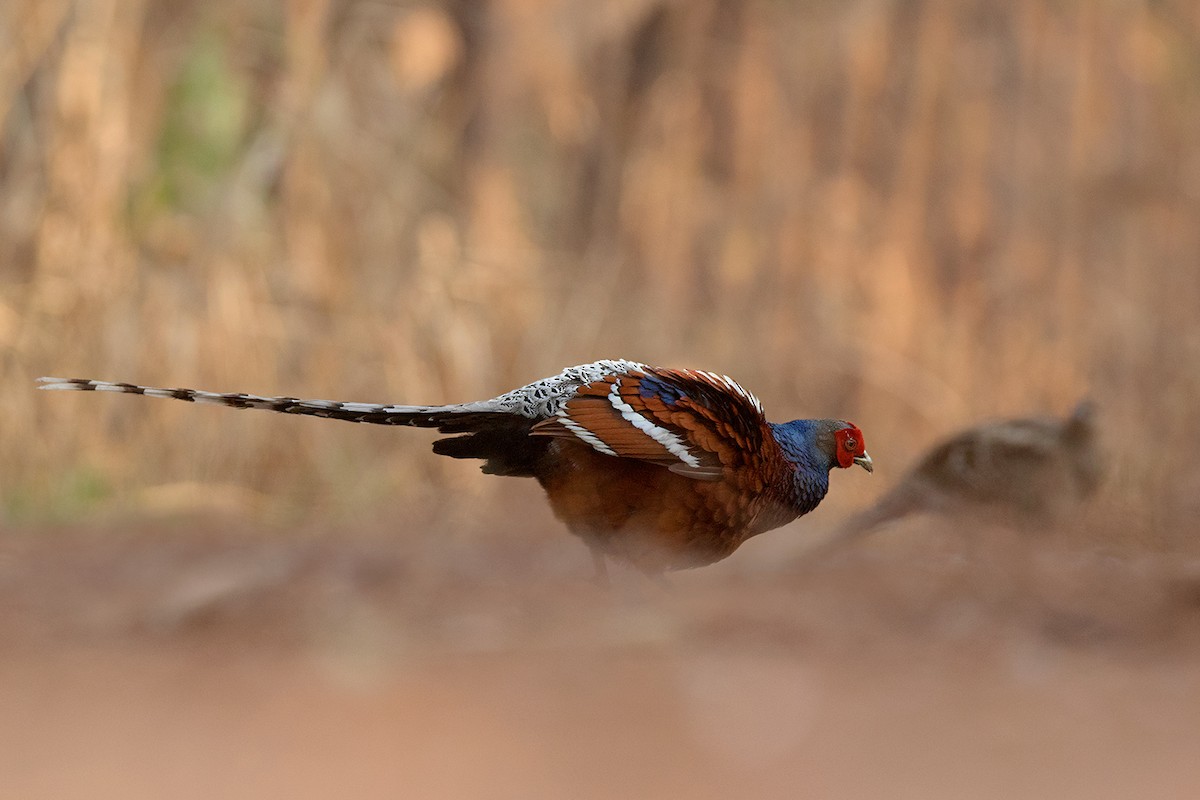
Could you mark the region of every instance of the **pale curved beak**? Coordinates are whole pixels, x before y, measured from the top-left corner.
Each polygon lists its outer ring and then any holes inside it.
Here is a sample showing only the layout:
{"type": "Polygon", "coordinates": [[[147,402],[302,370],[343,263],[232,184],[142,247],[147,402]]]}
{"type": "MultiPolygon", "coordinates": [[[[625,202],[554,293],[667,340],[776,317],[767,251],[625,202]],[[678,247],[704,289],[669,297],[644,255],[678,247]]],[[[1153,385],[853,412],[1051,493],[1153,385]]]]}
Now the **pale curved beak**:
{"type": "Polygon", "coordinates": [[[865,451],[862,456],[857,457],[853,459],[854,463],[866,470],[869,473],[873,473],[873,462],[870,456],[865,451]]]}

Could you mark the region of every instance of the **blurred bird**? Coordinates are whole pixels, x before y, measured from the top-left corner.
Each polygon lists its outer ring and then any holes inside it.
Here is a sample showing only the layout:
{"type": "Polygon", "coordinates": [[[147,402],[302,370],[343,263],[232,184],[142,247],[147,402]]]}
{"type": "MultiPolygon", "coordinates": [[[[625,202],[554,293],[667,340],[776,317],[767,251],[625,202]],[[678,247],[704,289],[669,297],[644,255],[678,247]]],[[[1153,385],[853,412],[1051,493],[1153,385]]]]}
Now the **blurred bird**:
{"type": "Polygon", "coordinates": [[[812,554],[824,553],[864,536],[886,524],[912,514],[923,513],[1001,518],[1027,530],[1066,520],[1096,489],[1101,477],[1101,458],[1098,448],[1094,405],[1085,399],[1066,419],[1043,417],[1007,419],[964,430],[937,444],[889,491],[871,507],[850,518],[834,535],[813,550],[812,554]]]}
{"type": "Polygon", "coordinates": [[[730,378],[703,371],[666,369],[623,360],[608,360],[577,366],[489,400],[439,406],[383,405],[206,392],[77,379],[40,378],[42,389],[127,393],[376,424],[429,427],[454,436],[434,441],[433,452],[453,457],[482,459],[484,473],[537,478],[558,518],[591,549],[599,578],[606,578],[606,557],[626,562],[647,573],[705,565],[727,557],[747,538],[783,525],[813,510],[827,493],[831,468],[873,467],[860,430],[846,421],[827,419],[768,423],[758,400],[730,378]]]}

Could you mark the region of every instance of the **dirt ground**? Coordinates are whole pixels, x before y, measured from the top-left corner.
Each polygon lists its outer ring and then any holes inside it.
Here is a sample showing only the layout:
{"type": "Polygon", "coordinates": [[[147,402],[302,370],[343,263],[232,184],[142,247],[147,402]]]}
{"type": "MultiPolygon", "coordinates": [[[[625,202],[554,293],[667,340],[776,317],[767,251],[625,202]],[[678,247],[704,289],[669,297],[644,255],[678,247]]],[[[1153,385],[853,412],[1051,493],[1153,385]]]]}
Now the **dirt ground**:
{"type": "Polygon", "coordinates": [[[1051,541],[1029,549],[1014,538],[965,558],[961,547],[931,536],[856,548],[815,564],[798,562],[789,530],[759,538],[723,564],[673,577],[670,589],[621,573],[610,592],[589,583],[590,564],[579,543],[535,519],[534,532],[408,536],[380,530],[263,533],[246,524],[209,520],[82,529],[8,531],[0,542],[0,798],[394,798],[1186,798],[1200,795],[1200,567],[1179,555],[1114,555],[1051,541]]]}

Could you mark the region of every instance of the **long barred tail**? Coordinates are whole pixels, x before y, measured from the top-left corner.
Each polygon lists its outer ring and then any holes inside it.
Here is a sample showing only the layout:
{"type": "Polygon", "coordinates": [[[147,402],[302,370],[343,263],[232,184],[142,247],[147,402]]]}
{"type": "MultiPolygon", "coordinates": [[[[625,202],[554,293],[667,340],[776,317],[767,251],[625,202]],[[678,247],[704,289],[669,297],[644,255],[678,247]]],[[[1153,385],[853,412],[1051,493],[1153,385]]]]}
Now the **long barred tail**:
{"type": "Polygon", "coordinates": [[[266,397],[241,393],[215,393],[184,388],[164,388],[143,386],[120,382],[44,377],[37,379],[42,390],[115,392],[166,398],[244,409],[248,408],[382,425],[402,425],[437,428],[444,432],[467,432],[496,423],[498,417],[512,417],[503,409],[491,405],[491,401],[443,406],[409,406],[374,404],[280,397],[266,397]]]}

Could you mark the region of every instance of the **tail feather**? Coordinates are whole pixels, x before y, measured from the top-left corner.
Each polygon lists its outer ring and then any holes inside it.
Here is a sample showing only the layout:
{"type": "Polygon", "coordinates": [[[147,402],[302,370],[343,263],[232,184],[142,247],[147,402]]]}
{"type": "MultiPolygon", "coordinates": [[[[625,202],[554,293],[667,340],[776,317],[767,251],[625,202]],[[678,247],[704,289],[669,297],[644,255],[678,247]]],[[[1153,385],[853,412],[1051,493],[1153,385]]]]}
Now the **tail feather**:
{"type": "Polygon", "coordinates": [[[483,459],[484,463],[481,468],[482,472],[501,476],[530,477],[536,474],[538,460],[548,445],[548,441],[540,437],[529,437],[527,427],[519,428],[515,426],[492,426],[471,433],[436,440],[433,444],[433,451],[437,454],[462,459],[483,459]]]}
{"type": "Polygon", "coordinates": [[[42,390],[77,391],[97,391],[132,394],[210,404],[242,409],[248,408],[342,420],[359,423],[429,427],[452,433],[474,431],[491,419],[513,416],[511,412],[491,405],[491,401],[439,406],[414,406],[373,404],[284,397],[267,397],[242,393],[216,393],[184,388],[159,388],[120,382],[43,377],[38,379],[42,390]]]}

